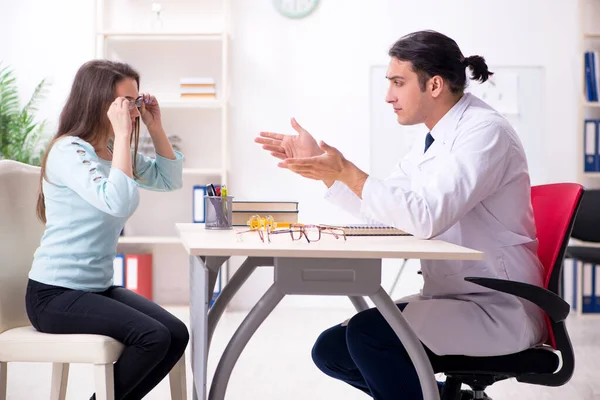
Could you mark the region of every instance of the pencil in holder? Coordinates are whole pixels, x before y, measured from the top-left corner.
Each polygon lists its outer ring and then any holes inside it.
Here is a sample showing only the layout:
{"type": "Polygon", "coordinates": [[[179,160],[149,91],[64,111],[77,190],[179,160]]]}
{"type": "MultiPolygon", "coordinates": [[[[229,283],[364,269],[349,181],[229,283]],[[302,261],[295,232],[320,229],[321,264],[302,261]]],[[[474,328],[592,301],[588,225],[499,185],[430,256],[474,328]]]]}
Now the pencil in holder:
{"type": "Polygon", "coordinates": [[[205,229],[213,229],[217,230],[228,229],[232,229],[232,204],[233,196],[204,196],[205,202],[206,217],[205,222],[205,229]]]}

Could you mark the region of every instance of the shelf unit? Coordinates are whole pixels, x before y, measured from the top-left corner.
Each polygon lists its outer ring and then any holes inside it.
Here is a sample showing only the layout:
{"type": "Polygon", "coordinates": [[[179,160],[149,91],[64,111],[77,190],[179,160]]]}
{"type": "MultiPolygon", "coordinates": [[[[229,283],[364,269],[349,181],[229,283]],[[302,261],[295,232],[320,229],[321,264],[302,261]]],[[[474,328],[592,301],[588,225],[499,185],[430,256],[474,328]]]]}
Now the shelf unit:
{"type": "Polygon", "coordinates": [[[580,42],[578,54],[580,58],[577,63],[580,86],[579,86],[578,123],[575,131],[577,135],[577,181],[582,184],[587,188],[595,188],[600,187],[600,171],[596,172],[586,172],[584,166],[584,151],[585,147],[584,136],[584,121],[587,119],[596,119],[600,120],[600,101],[594,102],[587,101],[585,65],[584,57],[585,51],[600,51],[600,31],[598,22],[600,22],[600,2],[593,0],[579,0],[580,32],[580,42]]]}
{"type": "MultiPolygon", "coordinates": [[[[192,221],[193,185],[227,184],[229,167],[228,137],[229,93],[229,0],[171,0],[167,1],[125,0],[96,0],[95,32],[96,36],[96,57],[128,63],[140,73],[140,92],[153,94],[159,102],[164,128],[168,135],[177,135],[180,140],[176,143],[184,155],[183,188],[173,192],[140,191],[140,205],[126,223],[123,236],[119,238],[119,252],[149,252],[153,253],[154,300],[162,304],[186,304],[189,300],[188,258],[175,229],[175,223],[192,221]],[[215,99],[189,99],[180,97],[180,78],[209,77],[214,80],[217,94],[215,99]],[[162,7],[159,15],[153,8],[157,3],[162,7]]],[[[149,138],[148,130],[141,124],[140,137],[149,138]]]]}

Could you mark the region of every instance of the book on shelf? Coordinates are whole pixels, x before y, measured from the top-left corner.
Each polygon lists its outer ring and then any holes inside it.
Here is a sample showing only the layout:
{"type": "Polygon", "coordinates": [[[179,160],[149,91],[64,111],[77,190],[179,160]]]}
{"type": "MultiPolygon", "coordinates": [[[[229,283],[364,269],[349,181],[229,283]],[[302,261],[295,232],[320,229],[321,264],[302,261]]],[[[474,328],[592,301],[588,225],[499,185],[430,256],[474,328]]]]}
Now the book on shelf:
{"type": "Polygon", "coordinates": [[[216,93],[216,89],[213,87],[183,87],[180,89],[180,93],[185,94],[212,94],[216,93]]]}
{"type": "Polygon", "coordinates": [[[216,99],[216,93],[181,93],[180,96],[181,98],[190,99],[216,99]]]}
{"type": "Polygon", "coordinates": [[[272,212],[287,211],[298,211],[298,202],[294,201],[262,201],[240,200],[233,200],[232,205],[232,211],[242,211],[253,212],[258,213],[268,211],[272,212]]]}
{"type": "Polygon", "coordinates": [[[410,234],[405,232],[401,230],[390,226],[375,224],[353,224],[340,227],[343,229],[346,236],[410,236],[410,234]]]}
{"type": "Polygon", "coordinates": [[[184,77],[180,79],[180,87],[199,87],[214,86],[215,82],[214,78],[208,77],[184,77]]]}
{"type": "Polygon", "coordinates": [[[208,77],[188,77],[180,79],[180,95],[182,98],[195,99],[215,99],[216,97],[215,79],[208,77]]]}

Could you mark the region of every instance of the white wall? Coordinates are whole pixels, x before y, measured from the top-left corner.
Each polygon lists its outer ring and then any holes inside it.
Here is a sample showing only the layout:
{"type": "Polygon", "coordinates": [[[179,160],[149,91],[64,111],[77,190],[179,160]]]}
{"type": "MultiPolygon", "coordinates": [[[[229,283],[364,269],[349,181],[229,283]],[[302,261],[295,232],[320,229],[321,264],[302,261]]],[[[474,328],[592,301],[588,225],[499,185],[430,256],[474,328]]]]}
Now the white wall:
{"type": "MultiPolygon", "coordinates": [[[[562,162],[546,162],[544,182],[576,179],[577,92],[579,85],[578,23],[577,2],[572,0],[506,0],[501,2],[489,0],[422,0],[418,2],[402,0],[322,0],[316,13],[303,20],[289,20],[276,13],[270,1],[231,0],[233,39],[231,47],[232,67],[231,113],[232,155],[230,191],[238,198],[259,199],[281,198],[300,200],[301,220],[308,222],[340,223],[351,219],[322,200],[324,186],[320,183],[304,180],[276,167],[276,163],[252,141],[261,129],[292,133],[288,119],[293,116],[317,137],[337,147],[361,168],[369,169],[369,71],[371,66],[386,64],[388,47],[403,34],[420,29],[435,29],[453,37],[466,55],[481,54],[493,65],[541,66],[545,68],[547,81],[545,93],[547,118],[543,121],[546,137],[534,151],[561,156],[562,162]]],[[[76,69],[94,55],[92,0],[62,0],[50,2],[43,0],[0,0],[0,60],[13,66],[17,72],[24,99],[40,79],[48,76],[52,81],[52,89],[40,115],[56,121],[76,69]]],[[[250,279],[250,283],[235,300],[234,305],[241,308],[261,294],[272,279],[271,269],[263,269],[250,279]]],[[[285,302],[296,305],[333,304],[346,305],[346,300],[296,297],[285,302]]],[[[419,281],[413,278],[395,293],[403,294],[417,289],[419,281]]]]}
{"type": "Polygon", "coordinates": [[[15,71],[20,90],[22,104],[28,100],[36,85],[45,77],[49,83],[46,99],[41,105],[39,115],[41,119],[48,119],[48,131],[53,131],[58,121],[58,116],[69,92],[74,75],[81,64],[94,57],[94,0],[63,0],[55,1],[33,0],[0,0],[0,61],[4,66],[9,65],[15,71]]]}

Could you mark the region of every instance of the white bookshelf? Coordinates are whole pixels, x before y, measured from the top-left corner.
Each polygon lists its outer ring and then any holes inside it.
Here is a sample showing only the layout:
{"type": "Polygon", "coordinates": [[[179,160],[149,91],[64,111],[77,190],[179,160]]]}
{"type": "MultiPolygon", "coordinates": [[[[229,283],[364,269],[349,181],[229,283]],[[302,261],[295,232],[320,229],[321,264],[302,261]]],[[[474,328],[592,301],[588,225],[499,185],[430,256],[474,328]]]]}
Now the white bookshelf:
{"type": "Polygon", "coordinates": [[[579,0],[580,32],[579,60],[576,64],[578,67],[579,85],[578,89],[580,94],[579,98],[577,126],[575,130],[578,139],[577,154],[577,181],[582,184],[587,188],[595,188],[600,187],[600,172],[586,172],[584,168],[584,120],[589,119],[600,119],[600,102],[591,102],[587,100],[585,68],[584,55],[586,51],[600,51],[600,3],[596,0],[579,0]]]}
{"type": "Polygon", "coordinates": [[[165,237],[157,236],[124,236],[119,238],[119,243],[122,244],[180,244],[181,242],[178,236],[163,236],[165,237]]]}
{"type": "MultiPolygon", "coordinates": [[[[167,1],[117,0],[96,0],[96,57],[128,63],[140,73],[140,92],[151,93],[156,97],[160,105],[164,128],[169,136],[175,135],[180,139],[175,143],[184,155],[183,189],[172,192],[140,191],[140,205],[125,225],[124,236],[119,238],[119,252],[151,252],[153,256],[154,300],[163,304],[186,304],[189,300],[188,257],[175,231],[175,223],[192,222],[192,193],[194,185],[227,184],[229,164],[228,138],[229,50],[229,0],[171,0],[167,1]],[[190,77],[213,78],[217,93],[215,99],[190,99],[180,97],[180,79],[190,77]],[[161,5],[160,24],[152,7],[155,2],[161,5]]],[[[140,137],[150,137],[143,123],[140,130],[140,137]]]]}

